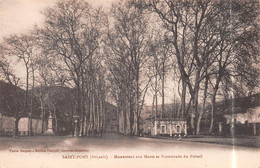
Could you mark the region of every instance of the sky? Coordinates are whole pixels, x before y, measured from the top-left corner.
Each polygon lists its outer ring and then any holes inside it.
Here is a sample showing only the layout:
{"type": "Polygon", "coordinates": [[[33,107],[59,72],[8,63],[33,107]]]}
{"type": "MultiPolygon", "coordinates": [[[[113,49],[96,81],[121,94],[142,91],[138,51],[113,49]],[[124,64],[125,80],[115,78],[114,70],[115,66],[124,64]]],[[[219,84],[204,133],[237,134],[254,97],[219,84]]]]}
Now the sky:
{"type": "MultiPolygon", "coordinates": [[[[2,37],[13,33],[20,33],[28,31],[29,29],[33,27],[33,25],[38,24],[38,25],[42,23],[43,17],[40,12],[46,8],[46,7],[54,5],[57,0],[0,0],[0,39],[1,41],[2,37]]],[[[107,8],[114,0],[89,0],[88,2],[94,6],[103,6],[103,8],[107,8]]]]}
{"type": "MultiPolygon", "coordinates": [[[[21,33],[25,33],[32,29],[35,24],[41,25],[43,21],[43,17],[41,11],[49,6],[53,6],[57,0],[0,0],[0,43],[4,37],[14,33],[17,34],[21,33]]],[[[110,5],[116,0],[87,0],[93,7],[101,6],[105,9],[110,7],[110,5]]],[[[165,103],[170,103],[173,99],[172,94],[176,88],[173,88],[172,83],[173,82],[169,82],[165,91],[166,95],[165,99],[165,103]]],[[[18,77],[23,78],[25,75],[22,65],[16,65],[14,70],[18,77]]],[[[150,92],[146,97],[145,104],[152,105],[152,97],[150,92]]],[[[161,101],[159,97],[159,102],[161,101]]]]}
{"type": "MultiPolygon", "coordinates": [[[[40,13],[46,8],[54,5],[57,0],[0,0],[0,43],[3,39],[3,37],[13,34],[27,33],[27,32],[33,28],[33,26],[37,24],[39,27],[43,22],[44,16],[40,13]]],[[[90,0],[88,1],[91,5],[96,6],[103,6],[103,8],[107,8],[111,4],[113,0],[90,0]]],[[[17,65],[15,69],[16,75],[21,78],[25,75],[22,65],[17,65]]]]}
{"type": "Polygon", "coordinates": [[[31,28],[36,24],[40,24],[41,23],[43,18],[40,12],[45,8],[48,6],[52,5],[54,1],[52,0],[0,0],[0,37],[2,40],[2,37],[13,33],[21,33],[27,31],[31,28]]]}

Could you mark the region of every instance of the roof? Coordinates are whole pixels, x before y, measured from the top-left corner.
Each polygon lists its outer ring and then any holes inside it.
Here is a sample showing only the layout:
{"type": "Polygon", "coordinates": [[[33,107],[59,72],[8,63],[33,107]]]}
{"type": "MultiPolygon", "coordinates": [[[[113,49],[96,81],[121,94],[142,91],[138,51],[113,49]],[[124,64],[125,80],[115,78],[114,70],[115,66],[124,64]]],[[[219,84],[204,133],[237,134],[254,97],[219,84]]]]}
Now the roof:
{"type": "Polygon", "coordinates": [[[156,121],[187,121],[187,118],[164,118],[162,119],[156,119],[156,121]]]}

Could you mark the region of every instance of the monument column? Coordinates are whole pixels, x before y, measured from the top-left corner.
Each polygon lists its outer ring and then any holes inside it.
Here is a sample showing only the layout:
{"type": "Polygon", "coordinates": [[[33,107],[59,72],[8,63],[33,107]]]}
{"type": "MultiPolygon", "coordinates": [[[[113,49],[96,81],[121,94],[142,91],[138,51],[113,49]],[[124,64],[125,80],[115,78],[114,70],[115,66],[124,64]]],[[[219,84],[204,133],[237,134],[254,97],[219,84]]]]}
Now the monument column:
{"type": "Polygon", "coordinates": [[[45,131],[44,135],[55,135],[53,131],[53,123],[52,125],[53,119],[52,114],[50,110],[48,120],[48,129],[45,131]]]}

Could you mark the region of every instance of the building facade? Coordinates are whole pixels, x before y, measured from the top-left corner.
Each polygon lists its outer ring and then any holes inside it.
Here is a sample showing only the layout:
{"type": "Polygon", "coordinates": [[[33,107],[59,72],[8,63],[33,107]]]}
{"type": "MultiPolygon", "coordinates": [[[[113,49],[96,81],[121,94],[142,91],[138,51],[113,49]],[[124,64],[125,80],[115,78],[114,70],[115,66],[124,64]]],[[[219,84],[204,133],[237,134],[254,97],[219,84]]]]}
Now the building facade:
{"type": "Polygon", "coordinates": [[[151,135],[155,135],[153,136],[160,135],[166,136],[181,135],[187,135],[187,120],[185,119],[164,119],[158,120],[158,119],[154,121],[153,125],[153,129],[151,131],[151,135]]]}
{"type": "Polygon", "coordinates": [[[218,106],[217,105],[215,124],[215,131],[219,134],[243,135],[260,135],[260,93],[258,93],[247,97],[237,98],[220,102],[218,106]]]}

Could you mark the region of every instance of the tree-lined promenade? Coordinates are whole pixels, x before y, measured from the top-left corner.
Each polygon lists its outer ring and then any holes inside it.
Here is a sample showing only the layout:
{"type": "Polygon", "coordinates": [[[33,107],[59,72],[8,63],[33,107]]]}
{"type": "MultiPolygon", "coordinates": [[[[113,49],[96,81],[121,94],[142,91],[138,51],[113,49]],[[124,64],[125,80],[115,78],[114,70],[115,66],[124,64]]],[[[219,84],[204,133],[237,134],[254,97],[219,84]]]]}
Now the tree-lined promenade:
{"type": "Polygon", "coordinates": [[[22,95],[19,89],[13,89],[11,96],[15,103],[9,109],[14,112],[15,122],[15,134],[18,135],[18,122],[21,117],[26,116],[30,117],[29,128],[29,134],[33,133],[31,124],[32,116],[41,115],[43,122],[50,113],[55,118],[56,126],[63,112],[67,110],[66,116],[79,136],[87,136],[94,132],[102,132],[106,124],[106,118],[107,100],[111,101],[117,106],[117,129],[119,133],[134,135],[140,134],[141,115],[148,92],[153,94],[152,120],[162,119],[165,112],[165,84],[167,79],[172,79],[176,85],[172,86],[176,88],[177,92],[174,101],[176,113],[172,117],[189,119],[189,134],[200,134],[201,120],[208,106],[211,106],[209,132],[213,132],[214,116],[216,109],[216,101],[245,96],[257,92],[259,81],[259,69],[257,65],[259,60],[258,43],[259,1],[189,1],[153,0],[149,1],[133,0],[114,2],[109,10],[93,7],[84,0],[60,0],[52,7],[45,9],[42,13],[44,17],[43,25],[33,27],[29,33],[23,34],[13,34],[4,38],[0,45],[0,78],[16,87],[20,87],[25,90],[22,95]],[[20,62],[24,67],[25,78],[20,80],[14,72],[16,67],[15,63],[20,62]],[[71,92],[62,96],[54,96],[62,88],[70,88],[71,92]],[[79,122],[75,123],[71,121],[76,118],[79,122]],[[62,97],[64,108],[60,103],[62,97]],[[157,102],[160,97],[163,102],[157,102]],[[59,105],[60,110],[56,110],[59,105]]]}

